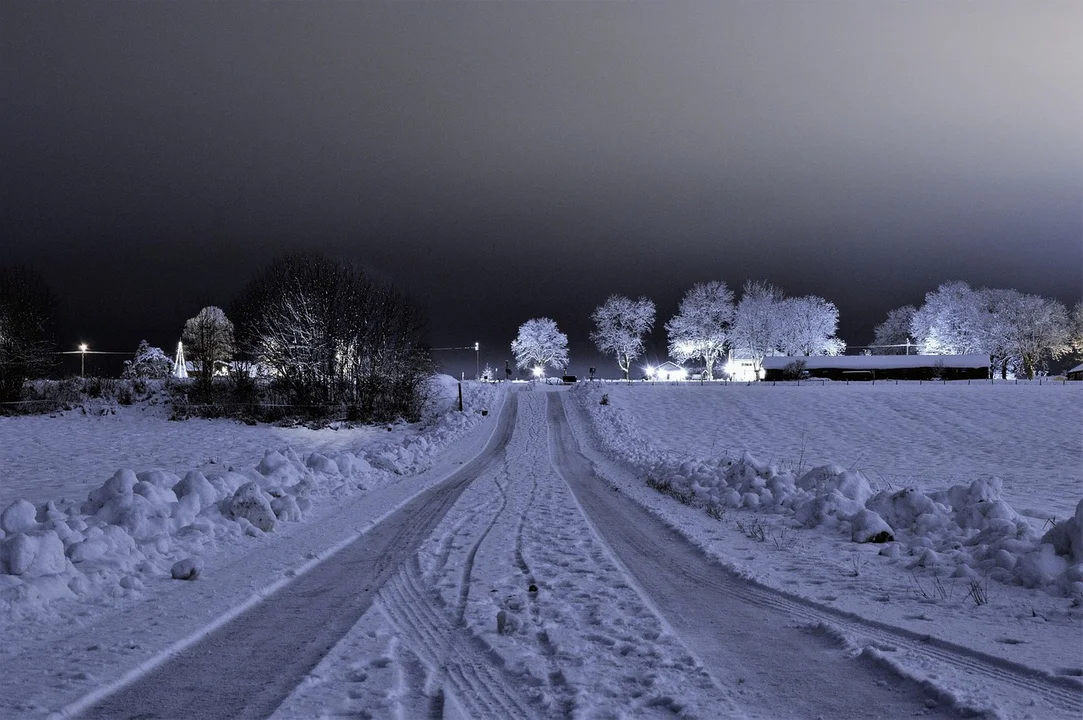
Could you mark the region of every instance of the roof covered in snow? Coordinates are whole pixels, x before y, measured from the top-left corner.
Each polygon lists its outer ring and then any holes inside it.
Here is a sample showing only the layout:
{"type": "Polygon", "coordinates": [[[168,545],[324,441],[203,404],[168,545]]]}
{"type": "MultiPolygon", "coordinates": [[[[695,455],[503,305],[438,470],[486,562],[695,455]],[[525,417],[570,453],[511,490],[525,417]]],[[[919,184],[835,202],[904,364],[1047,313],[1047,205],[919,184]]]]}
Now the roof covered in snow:
{"type": "Polygon", "coordinates": [[[836,369],[873,369],[934,367],[957,368],[986,368],[990,366],[990,355],[972,354],[969,355],[906,355],[816,356],[806,357],[776,356],[764,358],[762,367],[766,370],[773,369],[782,369],[794,362],[802,361],[807,369],[831,368],[836,369]]]}

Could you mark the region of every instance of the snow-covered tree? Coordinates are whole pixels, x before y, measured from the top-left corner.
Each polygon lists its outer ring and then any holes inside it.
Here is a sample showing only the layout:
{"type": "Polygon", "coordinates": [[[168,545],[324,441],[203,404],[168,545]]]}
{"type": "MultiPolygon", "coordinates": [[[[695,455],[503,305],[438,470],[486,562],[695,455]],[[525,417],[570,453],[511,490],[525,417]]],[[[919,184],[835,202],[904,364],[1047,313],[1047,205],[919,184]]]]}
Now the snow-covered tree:
{"type": "Polygon", "coordinates": [[[724,281],[710,281],[695,284],[685,295],[680,303],[677,314],[666,323],[670,356],[679,361],[703,359],[708,380],[713,378],[713,367],[724,355],[728,346],[731,325],[734,315],[734,296],[724,281]]]}
{"type": "Polygon", "coordinates": [[[123,362],[125,366],[121,376],[128,379],[163,379],[168,377],[172,374],[173,362],[160,348],[152,346],[145,340],[141,340],[138,346],[133,360],[123,362]]]}
{"type": "Polygon", "coordinates": [[[213,375],[216,362],[228,362],[233,357],[234,347],[234,330],[232,322],[227,318],[223,310],[215,306],[206,306],[196,316],[185,322],[182,339],[190,356],[197,366],[197,372],[200,378],[207,382],[213,375]]]}
{"type": "MultiPolygon", "coordinates": [[[[872,353],[877,355],[908,354],[909,346],[915,344],[910,333],[911,320],[917,309],[912,305],[906,305],[888,312],[887,320],[875,327],[873,344],[872,353]]],[[[916,346],[913,352],[917,352],[916,346]]]]}
{"type": "Polygon", "coordinates": [[[985,324],[986,334],[986,346],[992,354],[999,356],[1005,364],[1014,360],[1018,371],[1032,379],[1040,362],[1046,358],[1055,359],[1070,351],[1069,323],[1067,309],[1060,302],[1036,295],[1024,294],[1014,290],[982,291],[992,297],[991,310],[985,324]]]}
{"type": "Polygon", "coordinates": [[[780,311],[784,296],[782,289],[766,281],[747,281],[744,287],[741,300],[737,305],[732,329],[733,347],[748,353],[753,363],[753,368],[757,375],[761,372],[763,358],[774,351],[778,347],[781,336],[781,318],[780,311]]]}
{"type": "Polygon", "coordinates": [[[915,312],[911,320],[911,335],[917,340],[921,354],[967,354],[987,351],[981,337],[982,319],[984,300],[979,292],[973,289],[965,282],[955,281],[942,284],[937,290],[927,294],[924,305],[915,312]]]}
{"type": "Polygon", "coordinates": [[[643,336],[652,329],[655,319],[655,303],[644,296],[636,300],[623,296],[614,294],[609,297],[604,304],[596,308],[591,317],[597,329],[590,334],[591,339],[602,353],[614,355],[626,379],[628,379],[631,362],[642,354],[644,349],[643,336]]]}
{"type": "Polygon", "coordinates": [[[560,371],[567,367],[568,361],[567,335],[560,332],[554,320],[544,317],[529,320],[520,326],[517,337],[511,344],[511,349],[516,359],[517,367],[524,368],[551,366],[560,371]]]}
{"type": "Polygon", "coordinates": [[[1083,300],[1079,300],[1074,306],[1069,319],[1069,341],[1072,353],[1078,356],[1083,356],[1083,300]]]}
{"type": "Polygon", "coordinates": [[[835,336],[837,329],[839,313],[834,304],[822,298],[811,296],[784,299],[779,305],[779,340],[778,349],[787,355],[799,356],[826,355],[837,355],[845,350],[845,343],[835,336]]]}

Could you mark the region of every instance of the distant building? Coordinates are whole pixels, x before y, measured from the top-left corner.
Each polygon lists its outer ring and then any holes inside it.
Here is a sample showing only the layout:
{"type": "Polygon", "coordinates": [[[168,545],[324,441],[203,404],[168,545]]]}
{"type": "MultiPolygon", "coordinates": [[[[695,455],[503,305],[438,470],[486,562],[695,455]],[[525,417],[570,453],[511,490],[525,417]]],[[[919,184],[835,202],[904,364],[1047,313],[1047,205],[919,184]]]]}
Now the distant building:
{"type": "Polygon", "coordinates": [[[760,379],[763,375],[763,371],[757,374],[754,361],[750,352],[746,350],[731,350],[728,353],[726,361],[723,367],[723,371],[728,379],[735,382],[751,382],[760,379]]]}
{"type": "Polygon", "coordinates": [[[1067,371],[1066,376],[1068,380],[1077,381],[1083,381],[1083,362],[1067,371]]]}
{"type": "Polygon", "coordinates": [[[647,375],[649,379],[660,381],[682,381],[688,379],[688,371],[683,367],[672,361],[666,361],[656,367],[648,367],[647,375]]]}
{"type": "Polygon", "coordinates": [[[802,376],[838,380],[880,380],[887,379],[920,380],[942,379],[946,380],[983,379],[990,378],[990,355],[919,355],[819,356],[805,357],[779,356],[764,358],[763,365],[766,380],[784,380],[793,379],[799,363],[803,364],[802,376]]]}

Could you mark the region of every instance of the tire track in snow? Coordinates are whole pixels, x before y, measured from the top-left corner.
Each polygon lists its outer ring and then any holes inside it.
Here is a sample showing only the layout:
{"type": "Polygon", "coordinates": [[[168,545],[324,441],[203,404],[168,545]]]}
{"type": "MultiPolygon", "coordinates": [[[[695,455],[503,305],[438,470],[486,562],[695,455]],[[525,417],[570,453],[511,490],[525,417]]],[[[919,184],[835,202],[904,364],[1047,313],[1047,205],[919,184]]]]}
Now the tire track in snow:
{"type": "Polygon", "coordinates": [[[530,717],[538,715],[531,708],[530,699],[523,697],[513,689],[523,684],[525,678],[515,676],[505,670],[501,659],[447,613],[432,591],[425,587],[416,564],[411,562],[406,565],[385,585],[380,594],[381,607],[396,628],[402,641],[437,675],[431,682],[436,686],[425,694],[442,703],[444,684],[448,686],[454,699],[473,717],[530,717]]]}
{"type": "Polygon", "coordinates": [[[482,453],[437,485],[423,491],[356,540],[235,618],[175,651],[168,651],[148,663],[146,671],[101,698],[94,692],[87,704],[81,699],[61,712],[62,716],[81,713],[86,717],[244,718],[269,716],[368,609],[379,590],[432,532],[471,482],[499,459],[514,427],[518,404],[516,392],[507,395],[497,427],[482,453]]]}
{"type": "MultiPolygon", "coordinates": [[[[709,557],[680,534],[639,506],[610,491],[605,483],[594,481],[595,489],[583,479],[593,476],[592,464],[578,451],[578,444],[568,428],[561,398],[555,394],[550,400],[549,414],[556,434],[554,461],[583,504],[592,508],[591,517],[597,517],[598,508],[606,506],[639,518],[643,525],[656,525],[659,538],[667,541],[667,547],[678,549],[700,566],[674,567],[689,574],[714,593],[731,599],[742,606],[759,607],[785,614],[807,630],[819,629],[839,642],[857,648],[869,647],[871,651],[861,651],[872,664],[887,665],[900,672],[893,659],[905,654],[967,675],[969,684],[979,689],[967,693],[965,701],[982,706],[981,686],[1003,684],[1015,688],[1017,697],[1041,699],[1050,717],[1078,717],[1083,709],[1083,686],[1076,679],[1052,675],[929,636],[868,619],[763,585],[738,576],[709,557]]],[[[637,549],[641,555],[664,559],[665,555],[641,544],[637,549]]]]}
{"type": "Polygon", "coordinates": [[[423,573],[417,555],[406,563],[398,575],[381,593],[381,605],[407,646],[430,667],[432,674],[420,693],[430,698],[430,714],[440,716],[445,698],[444,685],[449,686],[451,697],[474,716],[523,717],[532,715],[529,699],[521,697],[506,688],[530,683],[531,678],[514,677],[502,670],[503,660],[469,630],[465,619],[477,553],[507,509],[509,498],[508,488],[512,480],[511,468],[521,462],[522,450],[512,455],[507,446],[500,466],[489,471],[499,495],[455,521],[439,545],[437,563],[429,573],[423,573]],[[448,562],[455,539],[489,513],[493,515],[466,554],[457,589],[457,602],[451,614],[437,592],[427,584],[427,577],[435,582],[448,562]]]}

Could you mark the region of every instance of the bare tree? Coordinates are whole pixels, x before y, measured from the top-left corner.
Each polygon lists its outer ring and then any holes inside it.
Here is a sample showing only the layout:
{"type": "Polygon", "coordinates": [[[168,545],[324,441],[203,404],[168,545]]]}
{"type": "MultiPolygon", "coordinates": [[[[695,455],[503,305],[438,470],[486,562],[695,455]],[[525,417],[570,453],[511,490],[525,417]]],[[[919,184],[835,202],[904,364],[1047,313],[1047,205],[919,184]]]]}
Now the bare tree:
{"type": "Polygon", "coordinates": [[[779,344],[781,333],[780,306],[784,299],[783,291],[779,287],[764,281],[747,281],[744,287],[741,299],[737,306],[733,326],[733,345],[748,353],[753,363],[753,368],[757,375],[761,372],[763,358],[774,351],[779,344]]]}
{"type": "Polygon", "coordinates": [[[730,327],[734,317],[734,296],[724,281],[710,281],[695,284],[685,295],[679,306],[677,315],[671,318],[665,325],[669,338],[669,354],[679,361],[703,359],[708,380],[713,378],[713,366],[725,355],[730,337],[730,327]]]}
{"type": "Polygon", "coordinates": [[[824,355],[838,355],[845,350],[845,343],[836,336],[839,312],[834,304],[822,298],[810,295],[802,297],[785,299],[778,305],[780,330],[778,348],[787,355],[801,356],[824,355]]]}
{"type": "Polygon", "coordinates": [[[389,286],[372,280],[361,268],[314,253],[283,254],[249,282],[235,304],[241,357],[266,369],[293,404],[317,410],[336,405],[346,405],[362,419],[416,418],[420,411],[423,381],[432,371],[431,359],[420,343],[425,319],[415,304],[389,286]]]}
{"type": "Polygon", "coordinates": [[[54,332],[57,304],[56,297],[40,275],[36,271],[24,266],[0,266],[0,401],[14,401],[19,400],[25,380],[39,377],[51,371],[56,365],[54,332]]]}
{"type": "Polygon", "coordinates": [[[551,366],[562,372],[568,364],[567,336],[559,330],[554,320],[544,317],[529,320],[520,326],[517,337],[511,344],[511,349],[516,359],[517,366],[522,368],[551,366]]]}
{"type": "Polygon", "coordinates": [[[204,382],[209,382],[214,373],[217,363],[226,363],[232,359],[234,351],[234,328],[232,323],[226,316],[223,310],[216,306],[206,306],[196,316],[186,321],[182,335],[182,340],[187,347],[189,355],[196,365],[198,377],[204,382]]]}
{"type": "Polygon", "coordinates": [[[592,316],[596,329],[590,337],[602,353],[613,354],[627,381],[631,362],[643,353],[644,345],[643,336],[653,328],[656,312],[654,302],[645,297],[641,297],[637,300],[614,294],[609,297],[604,304],[596,308],[592,316]]]}
{"type": "MultiPolygon", "coordinates": [[[[875,327],[872,354],[879,355],[906,354],[909,352],[909,346],[915,344],[910,333],[911,320],[917,309],[911,304],[889,311],[887,319],[875,327]]],[[[914,352],[917,352],[916,346],[914,352]]]]}

